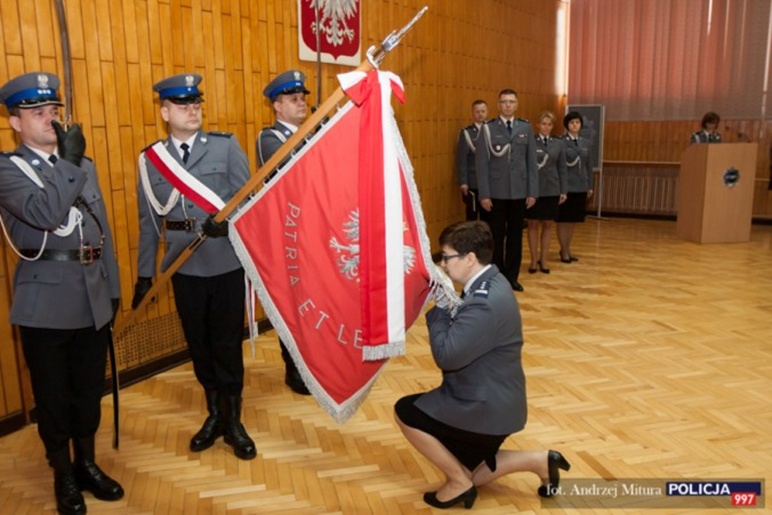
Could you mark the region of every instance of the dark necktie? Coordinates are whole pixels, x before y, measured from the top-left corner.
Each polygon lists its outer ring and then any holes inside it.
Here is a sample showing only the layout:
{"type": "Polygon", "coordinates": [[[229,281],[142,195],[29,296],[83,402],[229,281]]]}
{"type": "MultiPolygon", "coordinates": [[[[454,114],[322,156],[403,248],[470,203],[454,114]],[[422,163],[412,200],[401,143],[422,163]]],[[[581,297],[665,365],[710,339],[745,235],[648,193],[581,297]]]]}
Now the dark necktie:
{"type": "Polygon", "coordinates": [[[58,160],[58,158],[55,154],[51,154],[48,158],[48,159],[52,165],[55,165],[58,160]]]}
{"type": "Polygon", "coordinates": [[[507,129],[510,136],[511,136],[512,132],[512,122],[511,120],[507,120],[506,125],[507,125],[507,129]]]}
{"type": "Polygon", "coordinates": [[[183,154],[182,159],[184,164],[185,163],[186,164],[189,158],[190,154],[189,150],[190,146],[186,143],[182,143],[179,147],[183,150],[183,154]]]}
{"type": "Polygon", "coordinates": [[[547,137],[543,137],[543,142],[546,147],[548,144],[548,139],[547,137]]]}
{"type": "Polygon", "coordinates": [[[574,144],[577,148],[578,146],[578,137],[577,139],[573,139],[574,144]]]}

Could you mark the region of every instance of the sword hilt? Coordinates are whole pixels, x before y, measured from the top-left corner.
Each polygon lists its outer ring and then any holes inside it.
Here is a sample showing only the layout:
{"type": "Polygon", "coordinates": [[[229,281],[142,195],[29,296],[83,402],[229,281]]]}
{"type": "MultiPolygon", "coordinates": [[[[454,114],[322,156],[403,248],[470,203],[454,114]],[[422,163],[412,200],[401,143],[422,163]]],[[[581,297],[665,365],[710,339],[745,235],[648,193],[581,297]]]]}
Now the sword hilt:
{"type": "Polygon", "coordinates": [[[410,31],[415,23],[423,16],[428,9],[428,6],[424,6],[403,28],[398,31],[393,31],[384,39],[379,48],[372,46],[367,50],[367,57],[374,68],[378,68],[385,57],[385,55],[398,45],[406,33],[410,31]]]}

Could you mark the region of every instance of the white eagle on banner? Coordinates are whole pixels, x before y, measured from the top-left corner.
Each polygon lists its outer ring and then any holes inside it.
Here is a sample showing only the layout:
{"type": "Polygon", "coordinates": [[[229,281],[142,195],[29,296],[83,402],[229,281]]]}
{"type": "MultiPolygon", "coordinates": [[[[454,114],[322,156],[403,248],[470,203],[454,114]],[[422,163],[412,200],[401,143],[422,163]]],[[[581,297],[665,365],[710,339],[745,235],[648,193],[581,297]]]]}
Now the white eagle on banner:
{"type": "MultiPolygon", "coordinates": [[[[319,8],[320,13],[319,28],[328,42],[334,46],[338,46],[344,42],[344,38],[351,42],[356,34],[355,30],[348,27],[347,20],[356,16],[358,4],[358,0],[309,0],[313,9],[319,8]]],[[[313,23],[312,30],[316,33],[317,26],[313,23]]]]}
{"type": "MultiPolygon", "coordinates": [[[[349,215],[349,221],[343,223],[343,231],[346,235],[346,239],[353,243],[347,244],[339,242],[337,238],[333,236],[329,242],[330,248],[334,249],[340,256],[337,261],[340,271],[348,280],[358,280],[359,254],[359,209],[352,211],[349,215]]],[[[404,274],[410,274],[416,263],[416,249],[408,245],[403,245],[403,252],[404,274]]],[[[403,230],[407,230],[406,225],[403,230]]]]}

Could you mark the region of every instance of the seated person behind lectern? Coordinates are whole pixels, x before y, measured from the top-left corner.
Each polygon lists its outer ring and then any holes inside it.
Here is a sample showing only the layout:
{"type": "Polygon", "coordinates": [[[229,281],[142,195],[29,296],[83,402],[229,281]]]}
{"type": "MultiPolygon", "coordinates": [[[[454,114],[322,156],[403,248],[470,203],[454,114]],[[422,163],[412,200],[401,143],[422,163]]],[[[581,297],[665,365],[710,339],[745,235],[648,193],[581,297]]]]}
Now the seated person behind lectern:
{"type": "Polygon", "coordinates": [[[693,133],[690,138],[690,144],[701,143],[721,143],[721,135],[716,130],[720,121],[720,117],[717,113],[710,111],[703,116],[701,124],[701,130],[693,133]]]}

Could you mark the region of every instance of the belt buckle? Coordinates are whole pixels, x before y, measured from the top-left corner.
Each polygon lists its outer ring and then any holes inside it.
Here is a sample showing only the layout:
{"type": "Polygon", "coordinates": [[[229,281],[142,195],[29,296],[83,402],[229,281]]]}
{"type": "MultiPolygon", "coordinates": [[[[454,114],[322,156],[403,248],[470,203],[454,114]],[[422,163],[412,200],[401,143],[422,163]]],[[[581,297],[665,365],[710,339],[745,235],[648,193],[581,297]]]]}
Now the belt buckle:
{"type": "Polygon", "coordinates": [[[188,218],[184,221],[185,231],[188,232],[196,232],[197,219],[192,217],[188,218]]]}
{"type": "Polygon", "coordinates": [[[94,259],[93,254],[93,247],[90,245],[85,245],[80,247],[78,251],[80,264],[84,265],[88,265],[93,263],[94,259]]]}

